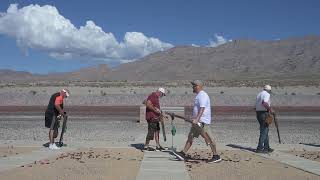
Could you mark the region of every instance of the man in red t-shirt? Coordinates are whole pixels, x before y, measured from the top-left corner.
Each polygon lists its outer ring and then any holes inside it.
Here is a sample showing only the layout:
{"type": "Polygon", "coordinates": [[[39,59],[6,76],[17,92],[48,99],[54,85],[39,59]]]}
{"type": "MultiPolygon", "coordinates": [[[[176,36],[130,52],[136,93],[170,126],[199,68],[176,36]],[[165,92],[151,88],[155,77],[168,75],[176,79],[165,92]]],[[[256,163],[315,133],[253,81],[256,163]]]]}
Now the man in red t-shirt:
{"type": "Polygon", "coordinates": [[[156,150],[164,150],[160,145],[159,141],[160,125],[159,123],[161,114],[159,99],[160,98],[164,96],[165,96],[165,89],[160,87],[156,92],[151,93],[148,97],[145,102],[146,106],[146,119],[148,123],[148,134],[147,134],[145,143],[144,148],[146,150],[151,150],[153,149],[149,147],[149,141],[155,139],[156,143],[156,150]]]}
{"type": "Polygon", "coordinates": [[[57,149],[61,149],[55,145],[54,140],[58,135],[58,129],[60,117],[65,115],[64,111],[63,110],[63,102],[65,97],[66,99],[69,95],[69,91],[66,89],[62,89],[61,91],[56,93],[52,95],[49,101],[45,114],[45,126],[48,128],[50,128],[49,133],[49,139],[50,143],[49,145],[49,149],[53,150],[57,149]]]}

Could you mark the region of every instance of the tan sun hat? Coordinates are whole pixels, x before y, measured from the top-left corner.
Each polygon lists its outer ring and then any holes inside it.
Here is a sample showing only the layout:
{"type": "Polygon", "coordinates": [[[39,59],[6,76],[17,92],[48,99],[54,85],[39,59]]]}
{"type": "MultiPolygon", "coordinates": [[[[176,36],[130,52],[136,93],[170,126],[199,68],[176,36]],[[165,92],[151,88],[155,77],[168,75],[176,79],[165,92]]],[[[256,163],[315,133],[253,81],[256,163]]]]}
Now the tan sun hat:
{"type": "Polygon", "coordinates": [[[191,82],[190,83],[194,86],[198,85],[199,86],[203,86],[203,82],[200,80],[195,80],[191,82]]]}

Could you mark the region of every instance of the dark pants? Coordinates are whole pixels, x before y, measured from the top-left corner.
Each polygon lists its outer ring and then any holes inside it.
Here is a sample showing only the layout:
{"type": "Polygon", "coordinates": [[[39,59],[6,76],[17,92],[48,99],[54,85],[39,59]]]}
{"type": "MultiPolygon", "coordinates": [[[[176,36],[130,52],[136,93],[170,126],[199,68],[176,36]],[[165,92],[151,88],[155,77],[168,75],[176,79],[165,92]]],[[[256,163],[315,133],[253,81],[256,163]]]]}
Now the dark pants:
{"type": "Polygon", "coordinates": [[[257,149],[260,150],[266,149],[264,150],[266,150],[270,148],[269,145],[269,139],[268,135],[269,129],[269,125],[265,122],[267,115],[268,112],[264,111],[257,111],[256,113],[257,119],[260,125],[260,132],[259,141],[257,149]]]}

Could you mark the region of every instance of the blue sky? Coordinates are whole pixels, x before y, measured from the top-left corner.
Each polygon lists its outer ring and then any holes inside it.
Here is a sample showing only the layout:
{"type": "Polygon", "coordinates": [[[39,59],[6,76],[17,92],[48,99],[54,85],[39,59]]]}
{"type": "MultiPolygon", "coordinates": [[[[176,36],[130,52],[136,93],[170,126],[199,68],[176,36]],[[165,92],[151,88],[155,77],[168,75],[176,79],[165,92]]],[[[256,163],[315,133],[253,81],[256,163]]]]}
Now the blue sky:
{"type": "Polygon", "coordinates": [[[113,1],[93,0],[89,1],[63,0],[50,1],[42,0],[35,1],[31,0],[1,0],[0,7],[0,53],[0,69],[10,69],[41,73],[68,71],[103,63],[114,66],[124,62],[133,61],[154,52],[168,49],[174,46],[183,45],[215,46],[231,40],[240,39],[274,40],[311,35],[320,35],[320,1],[316,0],[264,0],[245,0],[239,1],[223,0],[219,1],[209,0],[144,0],[117,0],[113,1]],[[7,12],[10,4],[18,4],[18,6],[11,5],[10,12],[7,12]]]}

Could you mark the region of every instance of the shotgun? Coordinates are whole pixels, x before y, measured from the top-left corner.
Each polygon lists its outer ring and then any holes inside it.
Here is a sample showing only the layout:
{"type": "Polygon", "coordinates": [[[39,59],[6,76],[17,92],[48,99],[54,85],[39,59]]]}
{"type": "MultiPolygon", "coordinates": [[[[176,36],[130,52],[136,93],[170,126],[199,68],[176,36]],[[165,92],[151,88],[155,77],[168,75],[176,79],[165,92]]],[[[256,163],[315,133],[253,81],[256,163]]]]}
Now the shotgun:
{"type": "Polygon", "coordinates": [[[273,112],[273,116],[275,124],[275,125],[277,132],[279,144],[281,144],[281,140],[279,130],[278,122],[276,116],[275,112],[274,114],[273,112]]]}
{"type": "Polygon", "coordinates": [[[63,143],[63,136],[66,131],[67,125],[67,121],[68,117],[66,113],[64,111],[64,115],[63,118],[64,116],[62,128],[60,136],[59,145],[61,148],[64,144],[63,143]]]}
{"type": "MultiPolygon", "coordinates": [[[[185,121],[190,123],[193,124],[193,123],[192,119],[184,118],[186,117],[182,116],[176,114],[172,112],[164,112],[164,113],[169,115],[173,121],[175,116],[176,117],[184,120],[185,120],[185,121]]],[[[198,123],[198,126],[201,127],[202,127],[202,125],[199,121],[198,123]]]]}
{"type": "Polygon", "coordinates": [[[164,123],[164,119],[165,117],[161,115],[160,118],[161,127],[163,135],[164,142],[165,141],[166,141],[167,138],[166,137],[165,127],[164,123]]]}

